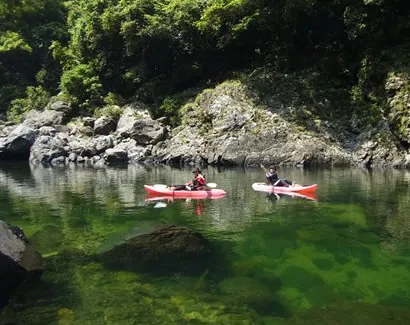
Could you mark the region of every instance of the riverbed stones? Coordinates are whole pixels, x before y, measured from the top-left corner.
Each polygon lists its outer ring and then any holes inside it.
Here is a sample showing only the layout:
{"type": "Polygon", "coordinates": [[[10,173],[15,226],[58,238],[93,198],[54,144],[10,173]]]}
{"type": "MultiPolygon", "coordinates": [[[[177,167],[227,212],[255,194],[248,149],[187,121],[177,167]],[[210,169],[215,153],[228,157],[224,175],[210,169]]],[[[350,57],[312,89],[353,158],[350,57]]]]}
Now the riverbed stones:
{"type": "Polygon", "coordinates": [[[233,301],[245,304],[257,311],[261,315],[274,315],[283,317],[289,315],[285,309],[281,304],[278,297],[274,293],[272,289],[257,280],[246,277],[232,277],[224,280],[219,283],[219,288],[222,294],[226,296],[226,299],[230,299],[233,301]]]}
{"type": "Polygon", "coordinates": [[[410,309],[407,307],[387,306],[374,304],[370,304],[358,302],[352,302],[342,301],[338,303],[330,305],[312,308],[304,312],[298,313],[287,320],[285,324],[292,325],[328,325],[332,324],[345,325],[359,324],[364,325],[383,324],[402,325],[406,325],[410,317],[410,309]]]}

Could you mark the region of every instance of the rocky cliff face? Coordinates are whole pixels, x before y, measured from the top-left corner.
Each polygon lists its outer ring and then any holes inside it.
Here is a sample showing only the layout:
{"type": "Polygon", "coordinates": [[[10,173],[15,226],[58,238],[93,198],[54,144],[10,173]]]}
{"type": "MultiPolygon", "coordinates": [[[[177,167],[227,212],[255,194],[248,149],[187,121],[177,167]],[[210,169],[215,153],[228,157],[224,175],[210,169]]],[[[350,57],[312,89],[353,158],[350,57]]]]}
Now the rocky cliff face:
{"type": "Polygon", "coordinates": [[[319,120],[312,117],[306,117],[302,126],[290,118],[295,107],[288,106],[273,96],[259,99],[246,86],[238,82],[230,82],[221,85],[210,91],[203,92],[193,104],[186,105],[181,126],[173,130],[171,137],[155,146],[152,151],[153,156],[161,162],[169,163],[173,162],[244,165],[252,165],[262,163],[270,163],[294,165],[327,166],[355,165],[369,167],[383,166],[410,167],[410,155],[399,147],[387,121],[381,121],[376,128],[365,128],[354,132],[343,130],[334,122],[319,120]]]}
{"type": "MultiPolygon", "coordinates": [[[[0,160],[29,158],[30,164],[79,164],[97,166],[144,162],[189,165],[250,165],[272,163],[286,165],[321,166],[346,166],[353,165],[371,168],[388,166],[410,168],[410,162],[408,93],[409,85],[408,76],[391,74],[386,81],[387,102],[390,114],[375,126],[351,127],[344,127],[337,121],[330,121],[305,112],[296,92],[289,91],[285,97],[283,88],[264,96],[258,95],[247,85],[239,81],[226,82],[212,89],[205,90],[181,109],[181,125],[173,129],[166,125],[164,118],[154,120],[145,106],[141,103],[125,106],[120,119],[103,115],[97,119],[87,117],[65,125],[60,124],[66,120],[64,110],[49,110],[31,112],[20,126],[0,124],[0,160]]],[[[323,97],[323,105],[330,109],[333,104],[323,97]]]]}

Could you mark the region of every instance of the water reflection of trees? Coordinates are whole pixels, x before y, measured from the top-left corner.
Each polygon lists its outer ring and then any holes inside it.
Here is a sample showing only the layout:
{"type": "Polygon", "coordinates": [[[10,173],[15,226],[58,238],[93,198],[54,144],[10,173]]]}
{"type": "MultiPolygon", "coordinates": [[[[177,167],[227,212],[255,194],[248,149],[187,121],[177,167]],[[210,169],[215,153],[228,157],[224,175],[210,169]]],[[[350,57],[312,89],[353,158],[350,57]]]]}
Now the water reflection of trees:
{"type": "Polygon", "coordinates": [[[67,229],[106,230],[140,219],[162,219],[169,222],[184,223],[191,225],[210,234],[228,232],[232,234],[240,232],[256,222],[267,221],[277,221],[279,216],[283,222],[292,222],[293,218],[301,218],[305,215],[329,214],[329,218],[343,214],[352,216],[350,221],[354,224],[356,215],[363,214],[369,230],[384,234],[383,241],[390,250],[410,241],[410,222],[409,211],[410,173],[397,170],[369,172],[357,169],[308,170],[300,169],[279,169],[280,176],[303,184],[319,183],[319,202],[309,202],[302,199],[284,198],[278,201],[267,198],[264,194],[253,191],[250,184],[264,180],[264,175],[262,169],[224,168],[204,168],[203,172],[210,182],[215,182],[228,193],[223,200],[206,200],[200,217],[196,215],[192,209],[185,208],[181,202],[176,202],[161,211],[152,211],[144,201],[145,193],[142,185],[152,183],[176,184],[185,182],[192,178],[191,170],[161,166],[151,167],[138,165],[125,168],[107,168],[99,169],[75,167],[68,168],[19,167],[0,169],[0,186],[10,198],[14,208],[7,218],[13,215],[17,221],[26,218],[30,219],[32,224],[50,223],[67,229]]]}
{"type": "Polygon", "coordinates": [[[367,192],[368,198],[364,205],[369,219],[373,221],[373,227],[378,228],[382,234],[383,238],[382,242],[384,247],[390,250],[399,249],[410,245],[410,173],[403,171],[389,170],[391,171],[369,173],[367,176],[367,192]]]}

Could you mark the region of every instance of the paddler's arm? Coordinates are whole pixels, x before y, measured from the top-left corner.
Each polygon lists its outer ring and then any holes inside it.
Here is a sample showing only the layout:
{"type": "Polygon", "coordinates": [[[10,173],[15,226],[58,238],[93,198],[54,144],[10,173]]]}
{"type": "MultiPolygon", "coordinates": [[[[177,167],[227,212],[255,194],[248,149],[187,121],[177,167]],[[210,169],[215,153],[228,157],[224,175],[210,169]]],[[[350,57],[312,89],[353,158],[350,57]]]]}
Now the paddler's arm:
{"type": "Polygon", "coordinates": [[[268,170],[268,169],[265,168],[264,165],[260,164],[260,166],[267,174],[268,170]]]}

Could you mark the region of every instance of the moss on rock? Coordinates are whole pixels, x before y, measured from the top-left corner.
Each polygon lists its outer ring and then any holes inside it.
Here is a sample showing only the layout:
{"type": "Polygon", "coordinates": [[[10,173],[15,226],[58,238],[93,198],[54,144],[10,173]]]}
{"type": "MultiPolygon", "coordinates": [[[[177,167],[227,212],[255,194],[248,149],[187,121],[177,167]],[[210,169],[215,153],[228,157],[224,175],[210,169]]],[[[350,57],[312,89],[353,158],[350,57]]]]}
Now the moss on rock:
{"type": "Polygon", "coordinates": [[[367,325],[381,324],[402,325],[407,325],[410,318],[410,309],[408,308],[394,307],[361,303],[347,302],[343,302],[337,304],[313,308],[305,312],[297,314],[289,319],[285,324],[292,325],[331,325],[335,324],[342,325],[350,325],[354,324],[367,325]]]}
{"type": "Polygon", "coordinates": [[[220,282],[219,286],[221,293],[229,297],[233,301],[245,304],[254,309],[260,314],[265,315],[270,315],[285,316],[289,314],[287,312],[280,302],[274,291],[266,285],[254,279],[245,277],[236,277],[232,278],[228,278],[220,282]]]}

